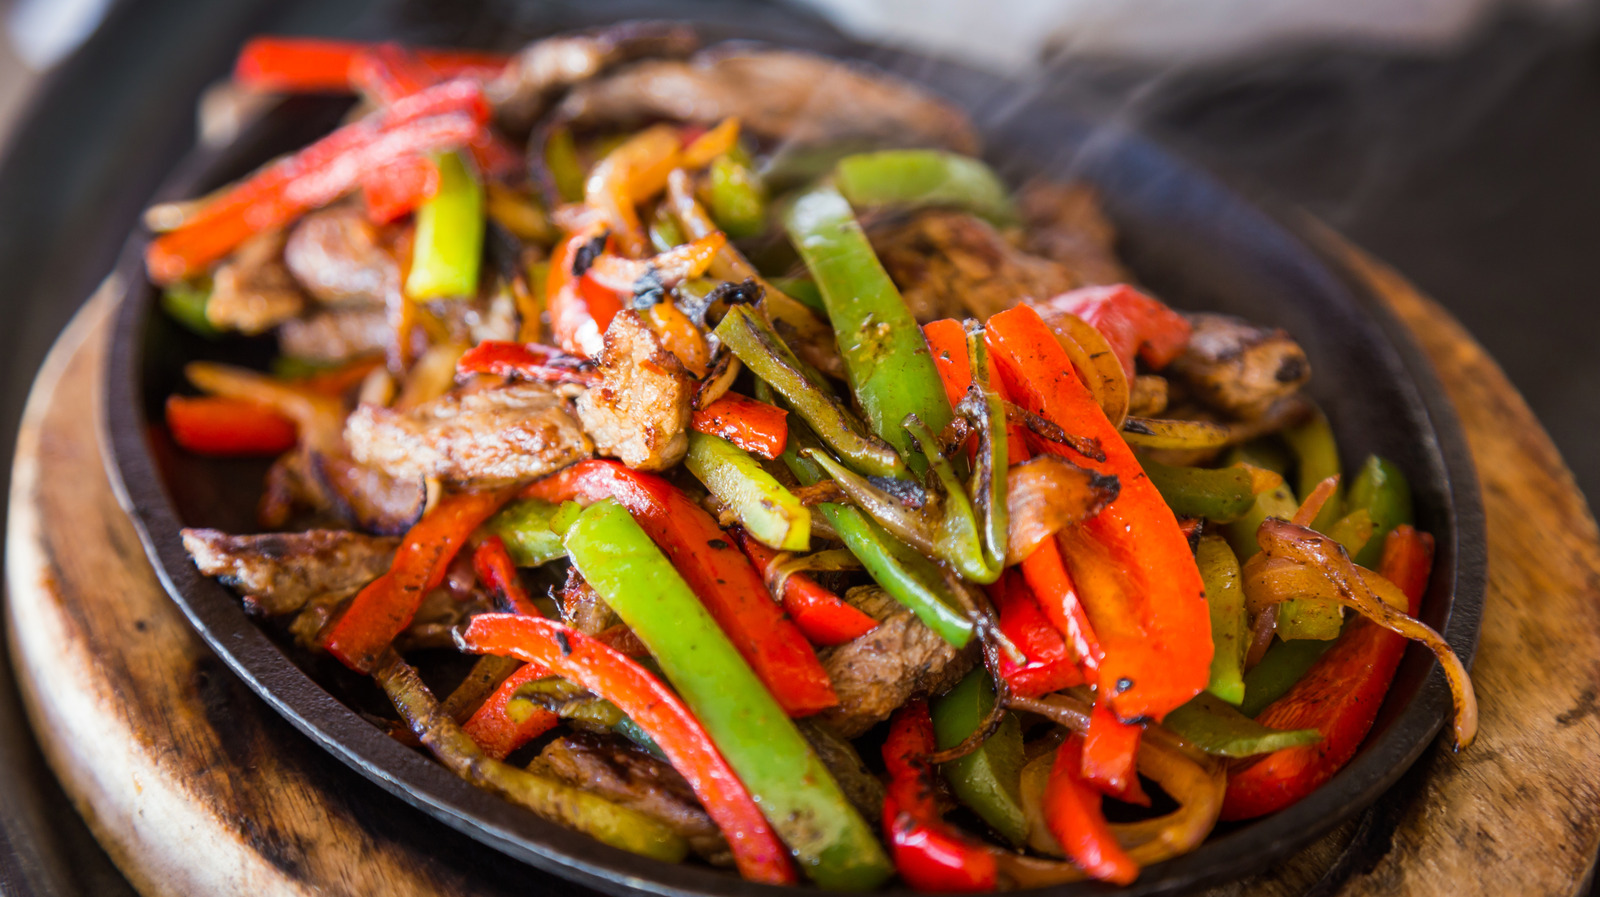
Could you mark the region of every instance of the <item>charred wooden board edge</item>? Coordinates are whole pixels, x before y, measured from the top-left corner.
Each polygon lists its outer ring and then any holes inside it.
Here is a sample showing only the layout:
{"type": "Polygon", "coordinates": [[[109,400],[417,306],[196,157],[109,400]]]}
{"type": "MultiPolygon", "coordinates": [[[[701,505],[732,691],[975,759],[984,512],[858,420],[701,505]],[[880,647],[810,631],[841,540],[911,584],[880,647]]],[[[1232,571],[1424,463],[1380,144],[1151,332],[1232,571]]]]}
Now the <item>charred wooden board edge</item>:
{"type": "MultiPolygon", "coordinates": [[[[176,536],[180,523],[148,449],[141,379],[140,338],[153,307],[153,293],[139,280],[144,239],[135,235],[122,260],[128,290],[117,320],[107,381],[111,474],[122,505],[132,516],[161,581],[205,639],[245,682],[316,742],[399,797],[519,859],[590,885],[622,893],[745,895],[785,893],[695,866],[646,866],[633,857],[546,822],[468,786],[439,767],[396,744],[327,693],[287,659],[244,615],[235,599],[215,583],[197,576],[176,536]]],[[[1427,687],[1327,787],[1272,819],[1223,833],[1196,852],[1150,868],[1126,894],[1172,893],[1236,876],[1299,849],[1377,798],[1426,748],[1442,723],[1448,703],[1435,687],[1427,687]]],[[[261,127],[221,153],[204,153],[184,163],[165,195],[193,195],[222,175],[242,170],[284,125],[270,116],[261,127]]],[[[1157,167],[1195,192],[1238,210],[1242,204],[1220,185],[1141,142],[1139,164],[1157,167]]],[[[1450,420],[1443,398],[1415,376],[1392,387],[1408,394],[1411,407],[1424,404],[1434,425],[1431,448],[1438,449],[1439,428],[1450,420]]],[[[1446,638],[1469,650],[1476,612],[1446,615],[1446,638]]],[[[1304,241],[1264,215],[1240,212],[1234,216],[1254,227],[1272,228],[1275,240],[1305,250],[1304,241]]],[[[1481,575],[1470,572],[1453,589],[1463,607],[1482,603],[1481,575]]],[[[1438,464],[1466,463],[1466,473],[1446,475],[1449,484],[1471,483],[1470,458],[1443,457],[1438,464]]],[[[1455,533],[1451,545],[1482,544],[1481,519],[1460,521],[1481,525],[1477,531],[1455,533]]],[[[1456,526],[1451,488],[1433,497],[1443,502],[1443,525],[1456,526]]],[[[1054,895],[1098,893],[1097,885],[1073,885],[1049,890],[1054,895]]],[[[1462,552],[1460,562],[1482,564],[1480,548],[1462,552]]],[[[1389,368],[1404,371],[1389,339],[1389,368]]],[[[1324,269],[1318,283],[1338,282],[1338,276],[1324,269]]],[[[939,64],[918,62],[922,73],[939,64]]]]}

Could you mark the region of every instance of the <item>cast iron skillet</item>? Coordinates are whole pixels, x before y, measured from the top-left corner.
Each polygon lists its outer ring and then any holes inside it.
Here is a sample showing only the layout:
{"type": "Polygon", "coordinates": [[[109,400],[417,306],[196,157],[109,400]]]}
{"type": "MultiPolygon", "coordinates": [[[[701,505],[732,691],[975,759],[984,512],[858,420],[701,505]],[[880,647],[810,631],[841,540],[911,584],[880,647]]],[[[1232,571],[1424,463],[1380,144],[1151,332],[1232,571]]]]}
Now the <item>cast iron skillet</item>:
{"type": "MultiPolygon", "coordinates": [[[[1387,310],[1285,218],[1264,213],[1227,188],[1136,136],[1085,120],[1057,97],[959,67],[847,43],[814,33],[730,33],[719,26],[708,37],[754,37],[862,59],[908,74],[969,108],[985,133],[992,163],[1016,183],[1034,174],[1087,179],[1098,187],[1121,234],[1121,252],[1142,281],[1178,308],[1218,310],[1285,327],[1306,348],[1315,371],[1311,391],[1332,419],[1348,468],[1372,451],[1397,461],[1412,479],[1418,526],[1437,537],[1435,572],[1421,613],[1469,663],[1476,643],[1485,579],[1484,527],[1476,479],[1456,418],[1425,360],[1387,310]]],[[[107,372],[106,410],[112,477],[161,581],[204,639],[249,686],[304,733],[356,770],[421,810],[514,858],[593,887],[619,894],[776,895],[784,892],[693,863],[670,865],[644,860],[548,822],[461,781],[435,762],[391,739],[360,714],[362,710],[393,716],[376,687],[326,659],[300,654],[249,619],[235,595],[196,572],[180,542],[180,526],[206,526],[251,533],[264,464],[193,458],[176,451],[160,425],[162,401],[182,384],[181,364],[199,358],[264,363],[270,341],[233,339],[208,344],[161,315],[141,265],[147,234],[134,234],[118,268],[124,291],[107,372]]],[[[1300,803],[1263,821],[1221,826],[1199,850],[1145,869],[1127,894],[1168,894],[1257,871],[1296,850],[1372,803],[1414,762],[1436,735],[1449,709],[1448,691],[1428,651],[1411,646],[1361,753],[1330,782],[1300,803]]],[[[199,196],[275,155],[301,146],[333,126],[346,104],[323,99],[289,99],[225,150],[191,154],[163,192],[164,197],[199,196]]],[[[1106,892],[1104,885],[1092,883],[1051,888],[1053,897],[1106,892]]]]}

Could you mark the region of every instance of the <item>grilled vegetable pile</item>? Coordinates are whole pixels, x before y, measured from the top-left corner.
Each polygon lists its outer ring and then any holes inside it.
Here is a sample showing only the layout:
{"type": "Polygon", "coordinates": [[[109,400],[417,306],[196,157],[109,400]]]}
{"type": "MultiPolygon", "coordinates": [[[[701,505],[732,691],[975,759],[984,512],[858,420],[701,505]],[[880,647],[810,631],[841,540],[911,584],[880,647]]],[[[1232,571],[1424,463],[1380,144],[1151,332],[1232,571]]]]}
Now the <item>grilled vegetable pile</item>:
{"type": "Polygon", "coordinates": [[[1015,193],[981,161],[971,124],[946,102],[885,76],[798,52],[745,47],[696,52],[692,32],[652,24],[540,41],[513,57],[287,39],[255,40],[238,61],[237,90],[350,92],[361,102],[342,128],[201,200],[152,208],[148,268],[173,319],[211,339],[271,334],[281,353],[270,372],[196,361],[166,408],[170,438],[193,454],[270,457],[255,536],[185,530],[196,565],[229,584],[281,636],[374,678],[394,702],[394,733],[484,789],[616,847],[672,863],[692,855],[755,880],[867,891],[893,878],[934,891],[1029,887],[1089,877],[1127,884],[1147,865],[1193,850],[1220,820],[1252,819],[1286,807],[1326,782],[1360,748],[1409,639],[1435,652],[1456,694],[1455,741],[1467,746],[1477,723],[1470,681],[1444,640],[1415,618],[1432,567],[1432,538],[1414,528],[1405,472],[1376,456],[1347,473],[1329,422],[1301,391],[1311,367],[1288,333],[1220,315],[1177,312],[1131,282],[1091,188],[1034,180],[1015,193]],[[445,651],[475,656],[469,674],[436,695],[417,673],[445,651]]]}

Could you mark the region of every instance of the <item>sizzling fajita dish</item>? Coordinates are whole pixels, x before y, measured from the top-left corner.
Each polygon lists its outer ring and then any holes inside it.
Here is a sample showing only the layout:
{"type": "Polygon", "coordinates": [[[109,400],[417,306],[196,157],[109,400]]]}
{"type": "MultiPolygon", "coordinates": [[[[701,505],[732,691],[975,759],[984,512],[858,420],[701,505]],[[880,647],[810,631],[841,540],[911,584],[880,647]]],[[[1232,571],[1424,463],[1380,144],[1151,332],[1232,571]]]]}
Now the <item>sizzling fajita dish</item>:
{"type": "Polygon", "coordinates": [[[1331,423],[1304,391],[1313,370],[1293,335],[1259,322],[1169,307],[1125,268],[1094,188],[1034,177],[1013,188],[984,163],[974,125],[950,102],[876,71],[802,52],[748,45],[702,47],[680,26],[645,24],[541,40],[513,56],[281,38],[249,42],[235,67],[235,90],[350,94],[357,100],[341,127],[203,198],[152,207],[146,265],[171,318],[208,338],[276,340],[270,370],[197,360],[165,407],[166,434],[193,455],[270,458],[252,532],[183,531],[198,570],[225,582],[296,657],[326,657],[377,682],[394,712],[371,722],[486,791],[612,846],[657,860],[724,866],[753,881],[864,891],[897,879],[922,891],[986,891],[1091,879],[1130,884],[1145,866],[1195,850],[1219,824],[1279,812],[1322,786],[1360,750],[1410,640],[1435,653],[1452,689],[1456,746],[1473,741],[1477,711],[1467,671],[1439,634],[1416,619],[1433,567],[1433,537],[1415,527],[1405,470],[1376,455],[1345,472],[1331,423]]]}

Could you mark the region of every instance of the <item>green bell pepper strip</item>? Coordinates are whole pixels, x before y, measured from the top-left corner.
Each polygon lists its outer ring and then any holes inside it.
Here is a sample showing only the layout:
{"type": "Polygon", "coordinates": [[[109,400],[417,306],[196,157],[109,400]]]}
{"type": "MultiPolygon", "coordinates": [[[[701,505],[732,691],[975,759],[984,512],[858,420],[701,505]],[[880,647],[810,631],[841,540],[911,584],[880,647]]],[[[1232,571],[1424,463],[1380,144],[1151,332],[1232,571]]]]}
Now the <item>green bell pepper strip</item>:
{"type": "Polygon", "coordinates": [[[819,313],[826,314],[826,307],[822,299],[821,294],[814,280],[806,277],[782,277],[768,279],[772,286],[789,297],[819,313]]]}
{"type": "Polygon", "coordinates": [[[839,191],[854,206],[948,206],[968,211],[1002,227],[1017,223],[1018,216],[1006,186],[988,166],[978,159],[946,151],[927,149],[900,149],[852,155],[840,160],[834,174],[839,191]]]}
{"type": "Polygon", "coordinates": [[[1341,545],[1352,558],[1359,554],[1373,537],[1375,529],[1370,511],[1365,508],[1357,508],[1335,522],[1325,533],[1341,545]]]}
{"type": "Polygon", "coordinates": [[[414,300],[474,296],[477,291],[485,225],[484,188],[460,152],[438,155],[439,185],[437,193],[417,208],[415,235],[411,266],[405,284],[405,295],[414,300]]]}
{"type": "Polygon", "coordinates": [[[546,140],[544,151],[545,165],[560,199],[566,202],[582,202],[585,194],[585,172],[579,160],[575,140],[569,128],[561,127],[553,130],[546,140]]]}
{"type": "Polygon", "coordinates": [[[957,407],[977,423],[978,442],[976,460],[970,481],[970,500],[976,514],[984,556],[990,568],[998,573],[1004,567],[1008,548],[1009,522],[1008,497],[1008,469],[1011,449],[1005,404],[990,381],[991,364],[988,355],[989,350],[982,328],[969,321],[966,332],[969,365],[972,375],[972,386],[957,407]]]}
{"type": "MultiPolygon", "coordinates": [[[[942,771],[957,800],[972,810],[1015,847],[1021,848],[1027,842],[1028,824],[1021,802],[1020,778],[1024,755],[1020,720],[1009,711],[998,729],[975,750],[965,756],[943,764],[942,771]]],[[[962,742],[985,722],[996,700],[993,684],[987,671],[979,665],[948,693],[929,702],[938,749],[946,750],[962,742]]]]}
{"type": "Polygon", "coordinates": [[[689,242],[677,221],[664,206],[658,208],[648,227],[648,235],[653,246],[659,252],[665,252],[689,242]]]}
{"type": "Polygon", "coordinates": [[[953,415],[921,329],[877,257],[845,198],[833,187],[822,184],[798,196],[784,215],[787,232],[821,291],[854,395],[873,432],[900,451],[917,474],[926,469],[926,461],[915,454],[902,422],[914,414],[935,433],[943,432],[953,415]]]}
{"type": "Polygon", "coordinates": [[[1232,758],[1249,757],[1318,742],[1322,737],[1318,729],[1279,730],[1263,726],[1214,695],[1203,692],[1187,703],[1171,711],[1162,722],[1162,726],[1207,754],[1232,758]]]}
{"type": "Polygon", "coordinates": [[[754,457],[725,439],[691,430],[689,434],[689,448],[683,463],[708,490],[726,505],[749,533],[763,544],[784,551],[804,551],[809,550],[811,537],[811,513],[797,497],[768,473],[754,457]]]}
{"type": "MultiPolygon", "coordinates": [[[[973,621],[950,591],[937,567],[919,553],[895,538],[854,506],[825,502],[815,507],[877,583],[933,631],[957,649],[965,647],[973,636],[973,621]]],[[[781,458],[802,485],[814,485],[827,477],[824,469],[812,459],[800,455],[801,448],[818,448],[816,437],[805,426],[791,425],[789,442],[781,458]]]]}
{"type": "Polygon", "coordinates": [[[1350,484],[1347,501],[1348,510],[1366,509],[1370,515],[1373,527],[1372,536],[1361,550],[1352,557],[1356,563],[1369,569],[1376,569],[1381,558],[1383,545],[1389,533],[1398,525],[1414,523],[1411,491],[1405,474],[1394,463],[1375,455],[1369,456],[1350,484]]]}
{"type": "Polygon", "coordinates": [[[767,197],[764,185],[753,171],[730,154],[725,154],[714,159],[708,167],[706,194],[707,208],[716,224],[733,240],[756,235],[763,231],[766,223],[767,197]]]}
{"type": "Polygon", "coordinates": [[[1248,648],[1247,615],[1240,581],[1241,569],[1238,560],[1224,538],[1215,534],[1206,534],[1201,538],[1196,554],[1196,559],[1204,584],[1209,611],[1214,652],[1207,691],[1230,704],[1238,705],[1244,698],[1245,692],[1242,670],[1248,648]]]}
{"type": "MultiPolygon", "coordinates": [[[[1329,421],[1320,409],[1316,409],[1312,416],[1302,423],[1284,430],[1281,435],[1294,453],[1297,464],[1296,493],[1304,499],[1318,484],[1330,476],[1340,476],[1341,468],[1336,441],[1329,421]]],[[[1344,515],[1345,484],[1341,481],[1311,524],[1312,529],[1326,534],[1329,528],[1344,515]]]]}
{"type": "Polygon", "coordinates": [[[1285,483],[1255,497],[1254,505],[1241,517],[1223,526],[1223,533],[1238,557],[1245,560],[1260,551],[1256,536],[1261,523],[1268,517],[1291,518],[1299,506],[1289,486],[1285,483]]]}
{"type": "Polygon", "coordinates": [[[1320,640],[1303,640],[1287,641],[1275,640],[1264,654],[1261,661],[1244,676],[1245,696],[1239,707],[1240,713],[1253,718],[1269,705],[1288,692],[1335,642],[1320,640]]]}
{"type": "Polygon", "coordinates": [[[886,442],[865,432],[860,422],[832,393],[822,380],[794,355],[763,314],[747,306],[739,305],[730,308],[713,333],[761,381],[767,384],[853,469],[868,476],[905,477],[908,471],[899,454],[886,442]]]}
{"type": "Polygon", "coordinates": [[[211,293],[210,286],[186,281],[181,281],[165,288],[161,294],[160,305],[166,314],[187,329],[208,339],[217,337],[222,333],[208,318],[206,312],[211,293]]]}
{"type": "Polygon", "coordinates": [[[566,542],[572,561],[590,584],[650,650],[666,676],[707,732],[807,875],[822,888],[864,891],[880,885],[893,871],[872,830],[846,798],[828,770],[661,551],[621,505],[607,499],[587,508],[568,532],[566,542]]]}
{"type": "Polygon", "coordinates": [[[485,529],[501,538],[514,563],[522,567],[533,567],[566,557],[566,550],[562,543],[562,534],[581,508],[574,502],[565,502],[559,505],[532,498],[510,502],[484,524],[485,529]]]}
{"type": "Polygon", "coordinates": [[[1243,467],[1206,468],[1169,466],[1150,459],[1146,453],[1140,453],[1139,460],[1146,474],[1176,515],[1183,517],[1202,517],[1217,523],[1226,523],[1243,517],[1256,505],[1257,499],[1252,489],[1253,477],[1243,467]]]}
{"type": "Polygon", "coordinates": [[[392,654],[390,662],[381,665],[373,674],[413,732],[445,766],[477,786],[499,794],[541,816],[576,829],[614,847],[666,862],[680,862],[687,854],[687,843],[654,817],[614,803],[581,788],[496,761],[483,752],[451,717],[445,714],[414,669],[392,654]]]}

